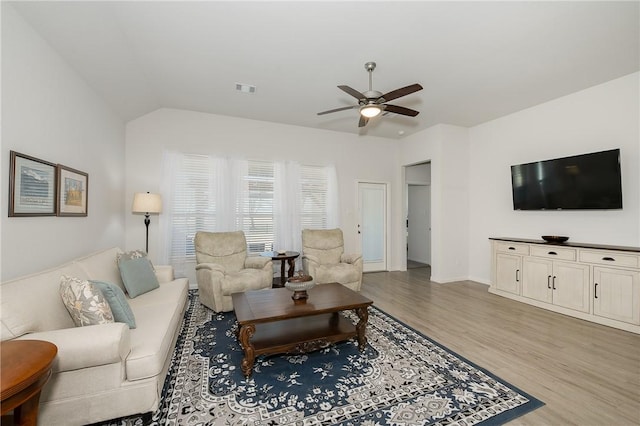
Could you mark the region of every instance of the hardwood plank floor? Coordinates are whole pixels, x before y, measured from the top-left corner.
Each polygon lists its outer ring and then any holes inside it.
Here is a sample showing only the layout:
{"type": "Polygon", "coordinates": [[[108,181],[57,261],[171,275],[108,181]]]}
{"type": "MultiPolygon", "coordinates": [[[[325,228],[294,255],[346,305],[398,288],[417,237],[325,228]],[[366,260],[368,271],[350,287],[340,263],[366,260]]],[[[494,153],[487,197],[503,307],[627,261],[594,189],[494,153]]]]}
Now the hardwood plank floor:
{"type": "Polygon", "coordinates": [[[430,268],[419,268],[401,272],[364,273],[361,293],[373,300],[375,306],[390,314],[464,357],[544,402],[545,406],[512,421],[508,425],[561,425],[606,426],[640,425],[640,335],[627,332],[554,313],[488,293],[486,285],[469,281],[441,284],[430,282],[430,268]]]}

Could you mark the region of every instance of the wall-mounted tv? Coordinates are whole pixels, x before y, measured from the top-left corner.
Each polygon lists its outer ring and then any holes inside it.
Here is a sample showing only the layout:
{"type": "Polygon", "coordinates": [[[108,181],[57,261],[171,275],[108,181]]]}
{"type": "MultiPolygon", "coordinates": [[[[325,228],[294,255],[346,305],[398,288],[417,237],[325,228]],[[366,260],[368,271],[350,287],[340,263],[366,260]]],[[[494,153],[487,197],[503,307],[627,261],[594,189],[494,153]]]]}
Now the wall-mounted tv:
{"type": "Polygon", "coordinates": [[[620,159],[620,149],[610,150],[511,166],[511,172],[514,210],[622,209],[622,193],[620,159]]]}

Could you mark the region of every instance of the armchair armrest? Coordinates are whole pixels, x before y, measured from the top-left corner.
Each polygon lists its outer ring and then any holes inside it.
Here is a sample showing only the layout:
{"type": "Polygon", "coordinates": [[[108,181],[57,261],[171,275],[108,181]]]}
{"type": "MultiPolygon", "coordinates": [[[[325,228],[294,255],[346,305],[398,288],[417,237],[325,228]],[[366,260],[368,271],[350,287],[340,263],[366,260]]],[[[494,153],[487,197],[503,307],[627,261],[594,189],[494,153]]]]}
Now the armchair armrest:
{"type": "Polygon", "coordinates": [[[155,273],[157,277],[159,282],[169,282],[175,280],[174,273],[174,268],[170,265],[154,265],[155,273]]]}
{"type": "Polygon", "coordinates": [[[57,346],[58,352],[53,364],[53,372],[70,371],[90,367],[121,362],[126,359],[131,349],[129,327],[123,323],[111,323],[105,324],[46,331],[26,334],[17,339],[31,339],[49,341],[57,346]]]}
{"type": "Polygon", "coordinates": [[[205,271],[218,272],[224,274],[225,274],[225,268],[222,266],[218,264],[212,263],[202,263],[196,265],[196,271],[202,270],[205,271]]]}
{"type": "Polygon", "coordinates": [[[341,257],[341,262],[343,263],[354,264],[358,261],[362,259],[362,255],[360,254],[343,254],[341,257]]]}
{"type": "Polygon", "coordinates": [[[306,255],[306,254],[302,256],[303,261],[306,260],[310,262],[312,262],[316,264],[320,264],[319,258],[316,256],[310,255],[306,255]]]}
{"type": "Polygon", "coordinates": [[[244,268],[261,269],[265,268],[268,264],[272,262],[271,258],[266,257],[262,256],[248,256],[245,261],[244,268]]]}

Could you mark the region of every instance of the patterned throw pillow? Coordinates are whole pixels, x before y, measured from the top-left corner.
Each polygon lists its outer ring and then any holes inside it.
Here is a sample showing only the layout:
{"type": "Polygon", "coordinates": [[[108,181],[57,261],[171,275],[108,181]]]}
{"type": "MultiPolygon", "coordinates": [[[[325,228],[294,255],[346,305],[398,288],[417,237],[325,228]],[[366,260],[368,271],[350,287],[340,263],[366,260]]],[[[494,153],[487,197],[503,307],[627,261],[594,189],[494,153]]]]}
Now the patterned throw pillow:
{"type": "Polygon", "coordinates": [[[94,280],[89,281],[98,289],[99,289],[107,301],[111,309],[115,322],[127,323],[130,329],[135,329],[136,325],[135,318],[132,310],[128,303],[124,293],[120,287],[112,283],[94,280]]]}
{"type": "Polygon", "coordinates": [[[114,322],[113,315],[110,307],[103,295],[95,286],[88,281],[65,275],[60,278],[60,292],[62,299],[76,326],[82,326],[112,323],[114,322]]]}
{"type": "Polygon", "coordinates": [[[116,259],[118,265],[123,261],[142,258],[146,258],[148,254],[144,251],[140,250],[133,250],[131,251],[119,253],[117,254],[116,259]]]}

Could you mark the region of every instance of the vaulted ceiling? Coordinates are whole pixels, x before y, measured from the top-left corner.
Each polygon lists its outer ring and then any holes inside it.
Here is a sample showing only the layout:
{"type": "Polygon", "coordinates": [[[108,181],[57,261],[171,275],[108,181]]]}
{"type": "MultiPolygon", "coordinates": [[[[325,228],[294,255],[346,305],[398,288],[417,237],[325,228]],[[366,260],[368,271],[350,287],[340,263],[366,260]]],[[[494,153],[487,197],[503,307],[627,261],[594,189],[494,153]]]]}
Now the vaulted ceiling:
{"type": "Polygon", "coordinates": [[[131,1],[47,2],[9,2],[124,120],[131,120],[163,106],[329,130],[396,138],[442,123],[471,126],[640,70],[640,2],[383,2],[310,2],[131,1]],[[317,117],[319,111],[351,105],[357,101],[335,86],[343,84],[365,92],[368,88],[368,75],[363,65],[370,60],[378,64],[373,76],[373,89],[384,92],[419,82],[425,89],[392,102],[421,112],[414,118],[390,114],[373,120],[364,128],[359,130],[357,109],[317,117]],[[254,95],[236,91],[236,82],[257,86],[254,95]]]}

